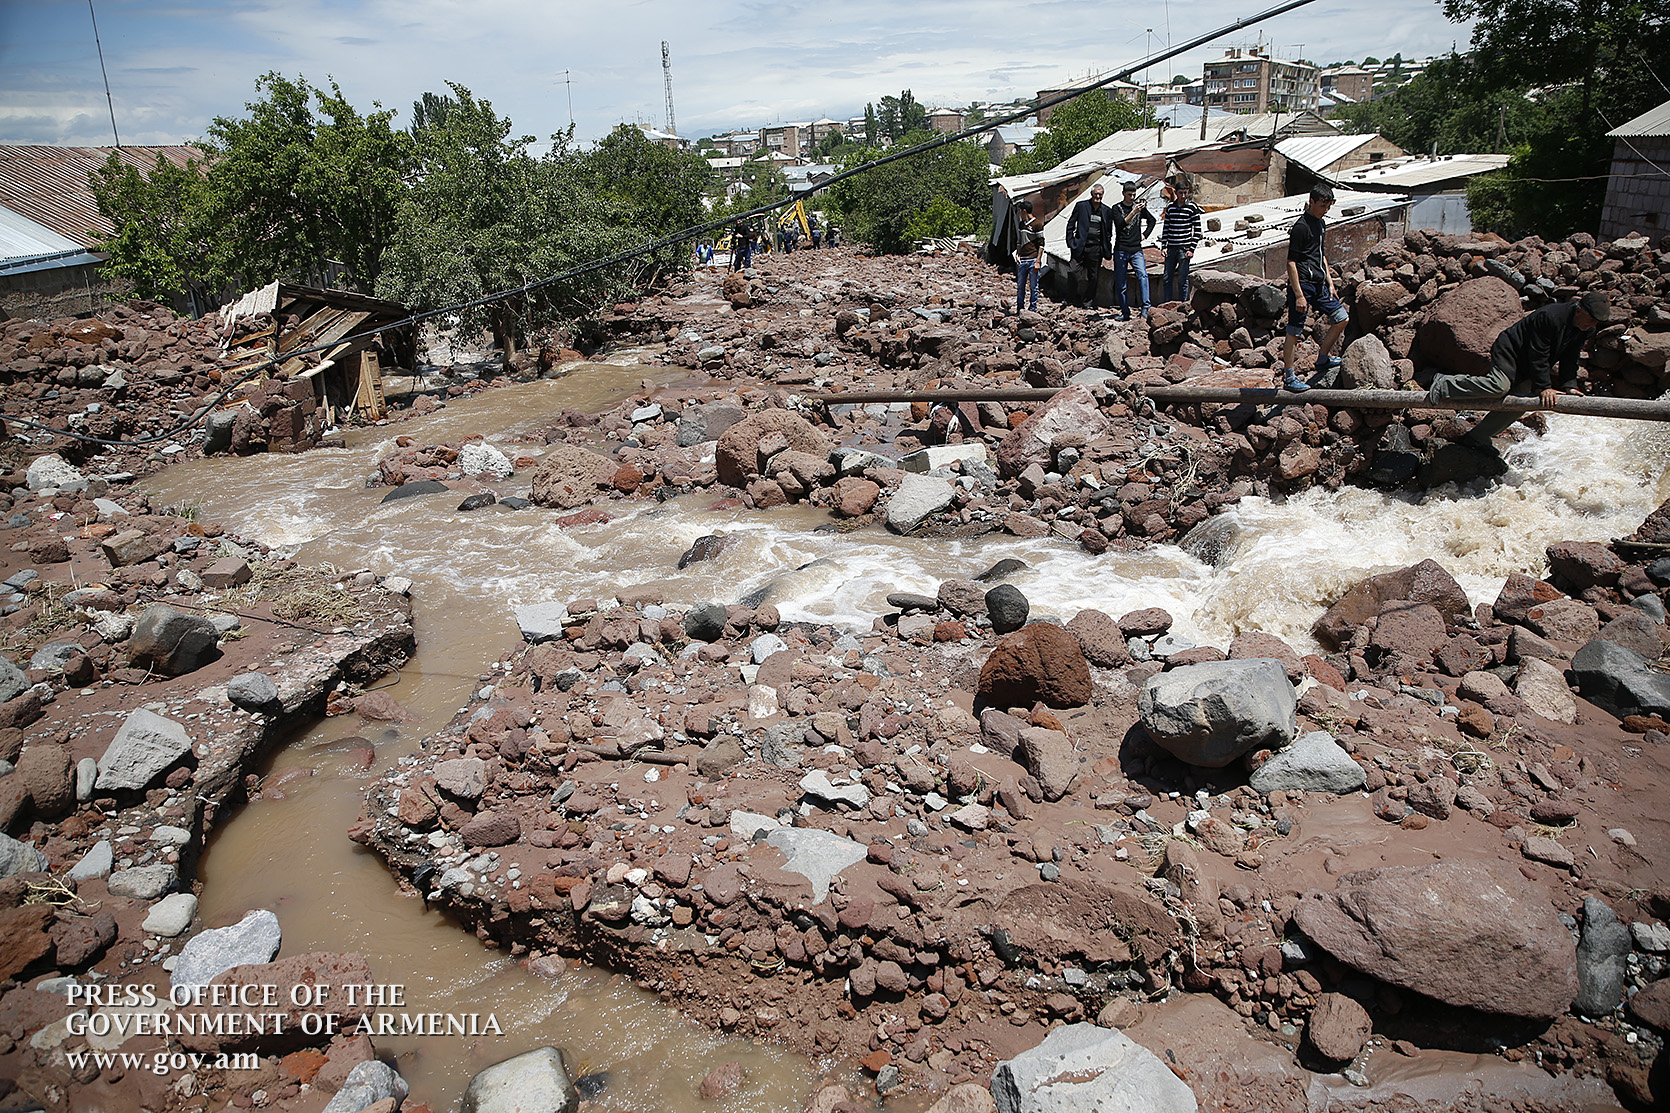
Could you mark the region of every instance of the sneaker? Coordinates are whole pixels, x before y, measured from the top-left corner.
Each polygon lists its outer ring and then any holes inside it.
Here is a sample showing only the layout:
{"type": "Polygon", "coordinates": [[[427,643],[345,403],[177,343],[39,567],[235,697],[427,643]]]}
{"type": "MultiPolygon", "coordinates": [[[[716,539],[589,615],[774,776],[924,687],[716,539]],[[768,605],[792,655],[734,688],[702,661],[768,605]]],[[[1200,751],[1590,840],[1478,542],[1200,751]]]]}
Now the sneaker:
{"type": "Polygon", "coordinates": [[[1284,369],[1283,376],[1283,389],[1293,393],[1302,393],[1311,389],[1310,385],[1299,378],[1292,369],[1284,369]]]}
{"type": "Polygon", "coordinates": [[[1340,368],[1342,364],[1342,358],[1335,355],[1319,358],[1315,368],[1317,373],[1321,373],[1340,368]]]}

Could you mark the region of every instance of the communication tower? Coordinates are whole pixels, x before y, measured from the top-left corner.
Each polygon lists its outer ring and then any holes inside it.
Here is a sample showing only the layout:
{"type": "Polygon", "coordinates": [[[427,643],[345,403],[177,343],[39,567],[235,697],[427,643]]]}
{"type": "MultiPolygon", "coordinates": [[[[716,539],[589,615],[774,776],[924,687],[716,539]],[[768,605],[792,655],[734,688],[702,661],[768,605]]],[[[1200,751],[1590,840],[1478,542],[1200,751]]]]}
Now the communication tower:
{"type": "Polygon", "coordinates": [[[664,39],[661,44],[662,62],[664,73],[665,101],[665,120],[667,132],[671,135],[677,135],[675,117],[669,43],[664,39]]]}

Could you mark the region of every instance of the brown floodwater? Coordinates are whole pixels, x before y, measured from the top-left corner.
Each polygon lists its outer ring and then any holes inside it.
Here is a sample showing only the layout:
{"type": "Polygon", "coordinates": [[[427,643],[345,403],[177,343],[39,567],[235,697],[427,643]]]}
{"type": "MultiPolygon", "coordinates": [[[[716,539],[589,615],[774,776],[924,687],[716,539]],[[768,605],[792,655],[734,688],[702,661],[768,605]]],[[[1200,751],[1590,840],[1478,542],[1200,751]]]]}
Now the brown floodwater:
{"type": "MultiPolygon", "coordinates": [[[[457,494],[379,503],[386,490],[364,485],[397,435],[437,444],[480,433],[512,457],[540,452],[513,439],[563,408],[606,410],[650,380],[662,385],[681,380],[682,370],[635,363],[645,353],[624,353],[612,364],[581,364],[559,379],[492,390],[454,401],[428,417],[349,432],[346,449],[184,463],[148,481],[160,501],[200,503],[202,514],[307,563],[411,577],[418,653],[387,690],[416,717],[400,727],[331,718],[298,738],[272,760],[262,797],[222,823],[201,862],[203,923],[228,924],[252,908],[271,908],[283,924],[283,954],[359,950],[381,982],[404,985],[408,1012],[493,1015],[503,1035],[380,1039],[419,1099],[439,1110],[454,1108],[472,1074],[510,1055],[548,1043],[563,1048],[584,1072],[608,1072],[610,1105],[644,1111],[688,1110],[706,1071],[730,1059],[744,1063],[749,1081],[739,1093],[702,1107],[730,1113],[795,1109],[825,1074],[848,1081],[846,1064],[817,1063],[767,1045],[709,1034],[616,975],[580,966],[552,980],[534,976],[398,890],[379,860],[345,838],[368,784],[446,723],[517,635],[513,604],[611,595],[620,586],[658,580],[672,606],[740,596],[762,587],[786,618],[869,628],[890,590],[934,591],[943,578],[972,576],[1001,558],[1018,556],[1029,568],[1012,578],[1040,613],[1066,618],[1088,606],[1116,615],[1150,605],[1169,609],[1182,636],[1221,646],[1239,629],[1267,629],[1308,651],[1310,626],[1325,605],[1364,575],[1433,557],[1450,569],[1477,602],[1491,600],[1508,572],[1537,567],[1550,540],[1610,538],[1628,532],[1667,495],[1665,433],[1641,424],[1552,418],[1550,434],[1512,449],[1508,481],[1477,491],[1441,490],[1416,499],[1367,491],[1313,492],[1283,503],[1249,499],[1228,514],[1225,555],[1214,568],[1173,547],[1096,557],[1059,540],[994,537],[956,542],[901,539],[874,528],[835,534],[819,510],[708,511],[712,496],[622,506],[618,521],[563,530],[545,510],[457,512],[457,494]],[[737,535],[720,559],[676,570],[677,557],[698,537],[716,531],[737,535]],[[375,768],[363,771],[347,754],[368,740],[376,751],[375,768]]],[[[525,493],[525,475],[494,485],[502,494],[525,493]]]]}

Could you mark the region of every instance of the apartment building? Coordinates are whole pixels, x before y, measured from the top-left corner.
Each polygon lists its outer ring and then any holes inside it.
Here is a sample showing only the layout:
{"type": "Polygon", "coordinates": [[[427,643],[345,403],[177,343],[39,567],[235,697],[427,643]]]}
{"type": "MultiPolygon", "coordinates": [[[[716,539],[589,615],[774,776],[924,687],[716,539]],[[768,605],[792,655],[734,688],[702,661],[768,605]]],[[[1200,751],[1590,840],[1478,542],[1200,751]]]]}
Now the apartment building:
{"type": "Polygon", "coordinates": [[[1206,63],[1203,69],[1204,103],[1209,108],[1218,108],[1245,114],[1315,110],[1319,108],[1319,70],[1305,63],[1272,58],[1265,49],[1254,47],[1230,47],[1221,59],[1206,63]]]}
{"type": "Polygon", "coordinates": [[[1347,98],[1350,102],[1361,103],[1371,99],[1374,82],[1374,74],[1359,66],[1348,64],[1321,69],[1319,76],[1320,91],[1325,94],[1335,94],[1347,98]]]}

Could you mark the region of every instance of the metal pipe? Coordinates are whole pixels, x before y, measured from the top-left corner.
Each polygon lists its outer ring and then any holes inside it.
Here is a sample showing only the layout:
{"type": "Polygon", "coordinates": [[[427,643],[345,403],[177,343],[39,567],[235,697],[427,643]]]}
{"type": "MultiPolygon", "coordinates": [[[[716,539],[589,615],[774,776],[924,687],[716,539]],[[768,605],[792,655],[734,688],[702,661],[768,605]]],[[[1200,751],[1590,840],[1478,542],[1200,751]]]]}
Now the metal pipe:
{"type": "MultiPolygon", "coordinates": [[[[1435,400],[1425,391],[1312,389],[1301,394],[1275,388],[1157,385],[1132,388],[1157,403],[1199,403],[1272,405],[1319,404],[1332,409],[1487,411],[1522,413],[1540,411],[1599,417],[1670,422],[1670,401],[1573,395],[1560,395],[1553,406],[1544,406],[1538,396],[1508,396],[1500,400],[1478,399],[1435,400]]],[[[860,391],[806,395],[808,401],[825,404],[857,404],[911,402],[936,403],[974,401],[1021,402],[1048,401],[1062,388],[1010,388],[915,391],[860,391]]]]}

